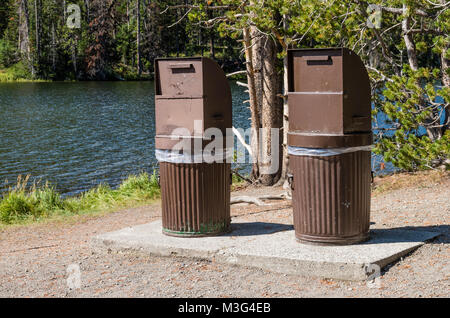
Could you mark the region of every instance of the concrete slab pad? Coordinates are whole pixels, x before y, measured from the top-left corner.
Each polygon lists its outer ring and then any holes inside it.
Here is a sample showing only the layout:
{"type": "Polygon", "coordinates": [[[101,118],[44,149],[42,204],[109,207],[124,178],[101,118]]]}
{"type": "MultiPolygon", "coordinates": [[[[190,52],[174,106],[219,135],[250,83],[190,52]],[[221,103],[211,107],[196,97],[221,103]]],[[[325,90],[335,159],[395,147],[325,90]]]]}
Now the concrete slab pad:
{"type": "Polygon", "coordinates": [[[317,246],[298,243],[295,239],[294,232],[292,225],[257,222],[232,223],[233,231],[225,235],[214,237],[190,238],[180,238],[163,235],[161,221],[156,221],[151,223],[125,228],[118,231],[102,234],[93,238],[91,242],[92,247],[97,250],[128,251],[136,251],[161,256],[177,256],[206,259],[224,263],[255,267],[281,273],[292,274],[349,280],[363,280],[367,278],[366,268],[367,264],[377,264],[382,268],[422,245],[426,241],[436,237],[440,233],[417,230],[389,229],[375,229],[371,231],[371,240],[361,244],[345,246],[317,246]]]}

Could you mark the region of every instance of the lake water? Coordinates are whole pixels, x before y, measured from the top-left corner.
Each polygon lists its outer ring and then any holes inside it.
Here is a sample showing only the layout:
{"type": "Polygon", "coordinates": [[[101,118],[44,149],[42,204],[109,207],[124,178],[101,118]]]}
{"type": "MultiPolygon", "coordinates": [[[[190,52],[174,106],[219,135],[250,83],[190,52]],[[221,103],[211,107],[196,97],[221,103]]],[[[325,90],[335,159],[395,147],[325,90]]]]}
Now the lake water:
{"type": "MultiPolygon", "coordinates": [[[[5,179],[14,184],[18,175],[31,175],[33,180],[48,180],[64,195],[72,195],[86,190],[100,183],[109,183],[113,188],[129,175],[145,171],[151,172],[157,164],[154,154],[154,94],[153,82],[84,82],[62,83],[0,83],[0,189],[6,189],[5,179]]],[[[242,103],[249,98],[244,88],[230,81],[233,97],[233,126],[247,129],[250,125],[250,112],[247,105],[242,103]]]]}

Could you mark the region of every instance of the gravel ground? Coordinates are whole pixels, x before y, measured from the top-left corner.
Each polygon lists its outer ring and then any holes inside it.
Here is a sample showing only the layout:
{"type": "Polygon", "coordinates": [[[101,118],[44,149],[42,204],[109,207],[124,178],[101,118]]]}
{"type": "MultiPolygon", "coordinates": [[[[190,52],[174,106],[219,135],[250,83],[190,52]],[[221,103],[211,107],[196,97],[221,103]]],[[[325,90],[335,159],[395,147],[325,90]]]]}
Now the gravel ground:
{"type": "MultiPolygon", "coordinates": [[[[403,259],[384,269],[381,278],[381,288],[368,288],[365,282],[351,282],[273,273],[253,268],[241,267],[191,259],[157,257],[134,254],[99,254],[92,252],[89,246],[90,238],[95,235],[133,225],[147,223],[160,217],[159,204],[116,212],[97,217],[84,217],[70,221],[7,228],[0,233],[0,297],[221,297],[450,297],[450,255],[449,242],[450,180],[447,178],[436,183],[420,184],[374,194],[372,198],[372,228],[415,228],[444,233],[440,237],[416,250],[403,259]],[[70,264],[78,264],[81,271],[81,288],[69,289],[67,281],[68,275],[67,269],[70,264]]],[[[291,224],[292,212],[289,201],[270,201],[271,205],[259,207],[243,204],[231,206],[233,218],[291,224]]],[[[247,188],[232,195],[253,195],[284,192],[281,188],[247,188]]]]}

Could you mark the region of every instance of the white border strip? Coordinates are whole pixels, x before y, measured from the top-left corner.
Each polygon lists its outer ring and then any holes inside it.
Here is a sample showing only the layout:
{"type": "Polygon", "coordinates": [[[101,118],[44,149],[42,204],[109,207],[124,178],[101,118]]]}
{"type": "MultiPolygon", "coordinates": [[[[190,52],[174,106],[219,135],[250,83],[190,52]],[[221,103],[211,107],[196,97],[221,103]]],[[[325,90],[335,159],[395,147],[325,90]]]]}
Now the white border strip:
{"type": "Polygon", "coordinates": [[[330,148],[326,149],[322,148],[304,148],[300,147],[288,146],[288,154],[296,156],[330,156],[339,155],[345,153],[355,152],[360,151],[372,151],[374,145],[370,145],[366,146],[351,147],[341,148],[330,148]]]}

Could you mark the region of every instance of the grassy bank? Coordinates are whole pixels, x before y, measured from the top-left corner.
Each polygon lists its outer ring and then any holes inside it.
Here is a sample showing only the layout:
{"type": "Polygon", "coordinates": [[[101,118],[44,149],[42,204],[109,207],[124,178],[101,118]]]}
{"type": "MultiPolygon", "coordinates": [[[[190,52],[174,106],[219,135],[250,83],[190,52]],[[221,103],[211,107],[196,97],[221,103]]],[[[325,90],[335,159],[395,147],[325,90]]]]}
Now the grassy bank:
{"type": "Polygon", "coordinates": [[[48,80],[34,79],[32,79],[32,77],[27,68],[22,62],[19,62],[5,69],[0,69],[0,83],[3,82],[48,82],[48,80]]]}
{"type": "Polygon", "coordinates": [[[117,189],[113,189],[107,185],[102,184],[76,197],[72,197],[62,198],[55,188],[47,184],[41,186],[34,184],[28,186],[28,177],[24,178],[19,177],[16,185],[8,191],[4,193],[0,200],[0,225],[21,224],[36,222],[60,217],[77,215],[99,213],[97,212],[116,210],[127,207],[146,204],[158,198],[160,194],[158,182],[156,174],[149,175],[146,173],[142,173],[136,176],[130,176],[125,180],[121,184],[117,189]]]}

